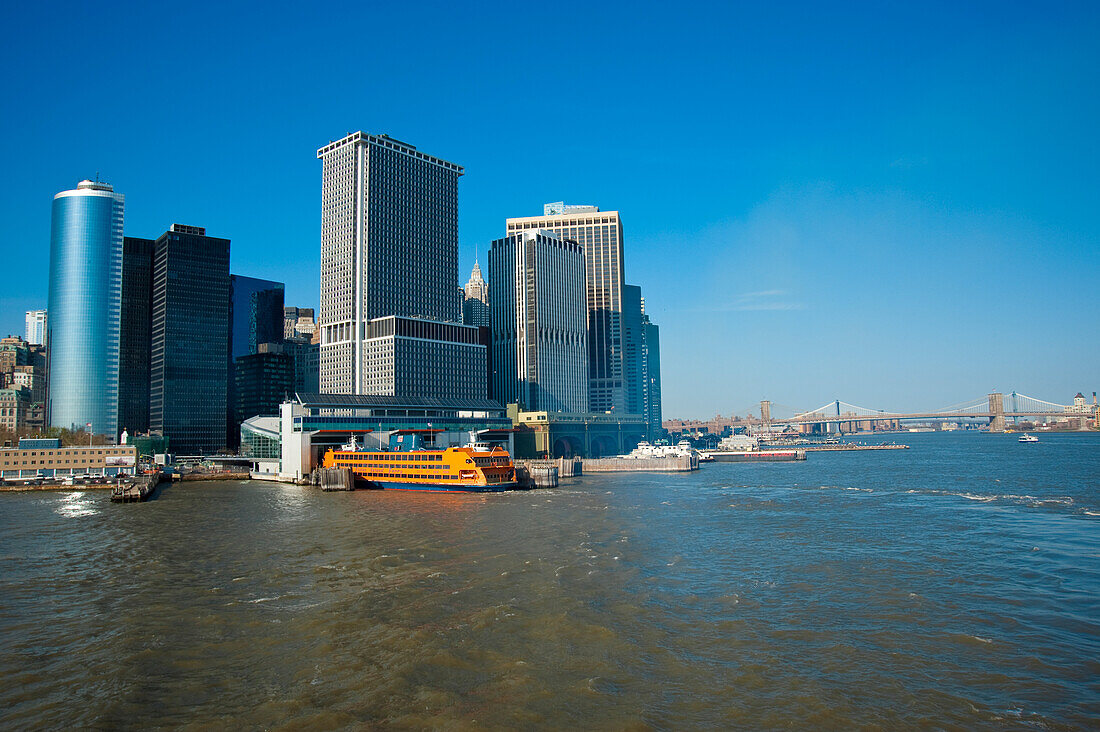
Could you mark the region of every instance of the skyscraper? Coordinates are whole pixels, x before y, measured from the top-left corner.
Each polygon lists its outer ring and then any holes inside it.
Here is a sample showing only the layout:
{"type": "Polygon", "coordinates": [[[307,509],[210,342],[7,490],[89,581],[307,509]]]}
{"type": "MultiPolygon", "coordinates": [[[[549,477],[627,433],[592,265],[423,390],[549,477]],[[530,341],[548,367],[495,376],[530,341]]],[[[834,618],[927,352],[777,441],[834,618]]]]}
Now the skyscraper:
{"type": "Polygon", "coordinates": [[[229,267],[230,240],[206,236],[204,228],[172,224],[171,229],[156,240],[153,272],[150,389],[150,429],[170,438],[174,451],[182,454],[211,453],[226,447],[230,280],[229,267]]]}
{"type": "Polygon", "coordinates": [[[280,343],[284,338],[284,293],[285,287],[284,283],[237,275],[230,275],[230,354],[232,359],[257,352],[258,345],[264,343],[280,343]]]}
{"type": "Polygon", "coordinates": [[[153,257],[155,240],[132,237],[124,237],[122,304],[120,334],[119,383],[119,428],[127,430],[130,435],[147,432],[149,423],[152,296],[153,257]]]}
{"type": "Polygon", "coordinates": [[[50,425],[68,428],[90,425],[93,432],[117,439],[120,313],[123,251],[124,197],[107,184],[84,180],[73,190],[62,191],[54,197],[52,213],[47,335],[49,371],[47,418],[50,425]]]}
{"type": "Polygon", "coordinates": [[[650,321],[649,316],[644,313],[644,300],[643,303],[643,363],[645,371],[645,405],[644,410],[649,429],[650,440],[661,437],[663,433],[662,416],[661,375],[660,360],[659,327],[650,321]]]}
{"type": "Polygon", "coordinates": [[[575,241],[583,248],[586,262],[587,311],[589,367],[589,406],[592,411],[602,412],[613,411],[621,413],[626,409],[622,339],[623,279],[623,231],[618,211],[600,212],[598,207],[555,203],[544,206],[544,216],[509,218],[506,222],[506,233],[510,235],[531,230],[544,229],[563,239],[575,241]]]}
{"type": "Polygon", "coordinates": [[[641,288],[634,285],[624,285],[623,290],[622,338],[623,344],[623,378],[625,402],[624,408],[627,413],[640,415],[644,414],[645,392],[643,348],[643,310],[641,288]]]}
{"type": "Polygon", "coordinates": [[[588,363],[584,252],[576,242],[561,239],[548,232],[528,230],[493,241],[489,252],[491,335],[494,398],[503,403],[517,403],[527,410],[583,413],[588,411],[588,363]]]}
{"type": "Polygon", "coordinates": [[[421,152],[413,146],[388,137],[357,132],[319,149],[316,156],[322,160],[321,266],[320,286],[321,388],[324,393],[364,393],[368,367],[364,347],[370,320],[391,316],[461,323],[455,288],[457,280],[457,180],[463,173],[463,167],[421,152]]]}
{"type": "Polygon", "coordinates": [[[464,288],[463,319],[463,324],[487,328],[490,324],[488,287],[484,279],[479,264],[475,261],[470,277],[464,288]]]}
{"type": "MultiPolygon", "coordinates": [[[[226,445],[234,449],[239,442],[241,421],[256,415],[238,411],[241,403],[247,407],[257,402],[250,397],[239,403],[237,389],[242,380],[235,374],[242,357],[257,354],[261,344],[280,344],[284,339],[284,283],[238,275],[230,275],[229,350],[227,368],[227,424],[226,445]]],[[[253,365],[251,372],[244,380],[250,389],[265,389],[265,385],[256,381],[271,372],[253,365]]],[[[285,390],[280,379],[271,386],[271,393],[283,394],[285,390]]]]}
{"type": "Polygon", "coordinates": [[[25,339],[29,344],[45,345],[46,335],[47,309],[26,311],[26,318],[25,339]]]}

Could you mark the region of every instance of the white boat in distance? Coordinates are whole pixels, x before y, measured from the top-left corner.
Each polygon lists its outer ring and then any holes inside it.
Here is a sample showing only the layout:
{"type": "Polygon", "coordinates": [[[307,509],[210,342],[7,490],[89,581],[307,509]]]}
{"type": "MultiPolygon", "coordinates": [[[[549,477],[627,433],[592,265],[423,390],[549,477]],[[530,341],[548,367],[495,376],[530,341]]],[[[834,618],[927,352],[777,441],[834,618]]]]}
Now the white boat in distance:
{"type": "Polygon", "coordinates": [[[1018,442],[1023,443],[1035,443],[1039,442],[1038,437],[1025,433],[1019,437],[1018,442]]]}

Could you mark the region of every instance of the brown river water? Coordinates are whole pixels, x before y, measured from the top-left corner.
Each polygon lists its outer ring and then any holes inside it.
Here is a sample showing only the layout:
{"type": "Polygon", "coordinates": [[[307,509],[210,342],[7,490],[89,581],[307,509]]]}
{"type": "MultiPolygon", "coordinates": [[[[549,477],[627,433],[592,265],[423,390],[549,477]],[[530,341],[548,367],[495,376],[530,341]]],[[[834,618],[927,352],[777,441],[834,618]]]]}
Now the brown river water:
{"type": "Polygon", "coordinates": [[[480,496],[385,492],[323,493],[311,488],[241,481],[168,485],[146,504],[113,505],[101,491],[0,494],[0,728],[356,729],[381,727],[460,729],[1085,729],[1100,726],[1100,436],[1052,436],[1025,457],[1007,437],[918,435],[911,451],[813,455],[801,464],[711,465],[694,474],[586,476],[556,489],[480,496]]]}

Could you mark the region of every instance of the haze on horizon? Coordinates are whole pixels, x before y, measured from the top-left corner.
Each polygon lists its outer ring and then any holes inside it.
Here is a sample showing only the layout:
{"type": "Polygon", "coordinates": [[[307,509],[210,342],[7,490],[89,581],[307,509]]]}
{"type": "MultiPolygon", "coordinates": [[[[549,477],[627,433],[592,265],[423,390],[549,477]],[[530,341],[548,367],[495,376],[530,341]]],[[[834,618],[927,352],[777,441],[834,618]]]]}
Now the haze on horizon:
{"type": "Polygon", "coordinates": [[[235,6],[201,2],[182,7],[12,4],[1,10],[7,111],[0,118],[9,185],[0,203],[0,251],[10,270],[0,297],[0,332],[23,334],[23,311],[46,306],[51,197],[96,172],[126,196],[126,235],[155,236],[177,221],[232,239],[232,272],[286,282],[287,304],[314,306],[318,303],[320,168],[315,149],[356,129],[388,134],[467,168],[459,185],[462,282],[510,217],[537,214],[546,201],[591,203],[624,216],[627,283],[641,285],[650,315],[661,328],[664,416],[698,418],[756,410],[760,398],[806,410],[836,398],[868,407],[893,410],[935,409],[1002,390],[1067,404],[1077,391],[1100,390],[1100,304],[1099,206],[1100,6],[1085,1],[1026,6],[1002,3],[822,6],[806,3],[684,6],[669,15],[660,5],[407,5],[235,6]]]}

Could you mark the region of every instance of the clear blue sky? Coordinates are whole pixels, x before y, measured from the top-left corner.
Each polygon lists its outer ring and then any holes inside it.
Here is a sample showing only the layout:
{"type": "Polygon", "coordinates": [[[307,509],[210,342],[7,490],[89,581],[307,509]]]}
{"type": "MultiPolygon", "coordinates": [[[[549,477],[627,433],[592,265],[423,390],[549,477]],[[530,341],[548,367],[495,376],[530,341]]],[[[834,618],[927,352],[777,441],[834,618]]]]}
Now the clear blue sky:
{"type": "Polygon", "coordinates": [[[210,234],[232,238],[233,272],[286,281],[288,304],[318,303],[320,168],[315,149],[352,131],[384,132],[467,167],[460,184],[461,278],[510,216],[540,213],[542,203],[561,199],[619,210],[624,218],[627,280],[642,286],[652,318],[661,326],[666,417],[739,413],[762,398],[806,409],[835,398],[877,409],[933,409],[999,389],[1066,403],[1077,390],[1100,389],[1100,236],[1100,151],[1100,6],[1095,3],[836,3],[594,4],[198,3],[7,3],[0,13],[3,84],[0,136],[8,184],[0,203],[0,252],[9,269],[0,296],[0,331],[22,333],[24,310],[46,305],[51,196],[96,172],[126,195],[126,234],[155,237],[175,221],[206,226],[210,234]]]}

